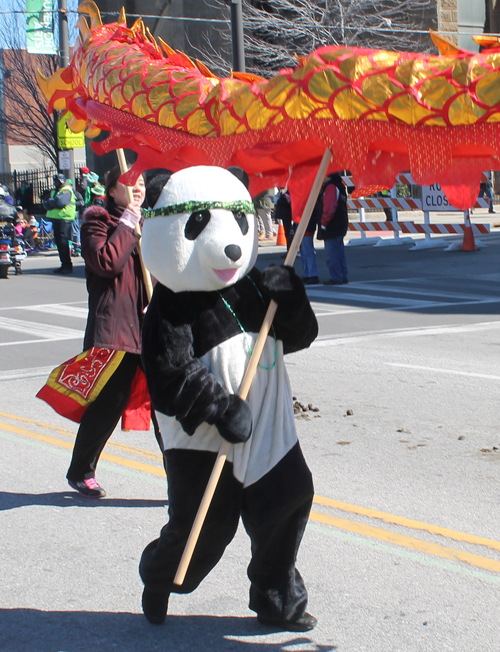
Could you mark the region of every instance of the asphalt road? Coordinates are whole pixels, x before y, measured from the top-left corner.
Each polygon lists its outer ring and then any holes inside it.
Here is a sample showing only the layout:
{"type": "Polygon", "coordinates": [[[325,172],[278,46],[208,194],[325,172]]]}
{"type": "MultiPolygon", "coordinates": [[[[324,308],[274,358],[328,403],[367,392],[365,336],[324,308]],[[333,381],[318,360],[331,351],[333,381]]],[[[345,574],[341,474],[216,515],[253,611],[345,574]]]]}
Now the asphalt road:
{"type": "MultiPolygon", "coordinates": [[[[102,652],[224,650],[379,652],[479,652],[499,650],[500,533],[499,510],[500,418],[498,414],[500,323],[500,237],[491,235],[482,239],[489,247],[478,252],[408,251],[408,247],[348,247],[349,286],[313,286],[308,291],[320,323],[320,337],[309,350],[288,357],[288,367],[294,393],[300,402],[320,408],[297,415],[299,438],[314,476],[317,496],[297,563],[309,589],[309,611],[319,618],[317,629],[304,635],[275,632],[258,624],[247,606],[249,545],[242,527],[211,576],[192,595],[172,596],[167,623],[160,628],[149,625],[140,612],[141,585],[136,566],[144,546],[156,536],[166,519],[166,484],[153,434],[116,431],[98,466],[98,478],[110,496],[99,502],[84,501],[66,486],[65,476],[76,427],[34,397],[51,369],[80,351],[86,311],[86,293],[81,260],[73,277],[53,277],[58,257],[36,257],[25,262],[25,275],[0,281],[0,438],[2,454],[0,482],[0,652],[102,652]]],[[[282,248],[262,248],[258,264],[281,263],[282,248]]],[[[320,248],[320,276],[327,277],[320,248]]]]}

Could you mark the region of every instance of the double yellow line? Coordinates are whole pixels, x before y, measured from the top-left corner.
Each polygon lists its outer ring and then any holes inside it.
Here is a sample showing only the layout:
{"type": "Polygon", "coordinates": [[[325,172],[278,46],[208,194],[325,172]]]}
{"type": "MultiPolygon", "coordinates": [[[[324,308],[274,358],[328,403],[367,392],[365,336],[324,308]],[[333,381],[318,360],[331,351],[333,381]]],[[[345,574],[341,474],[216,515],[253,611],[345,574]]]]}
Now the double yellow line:
{"type": "MultiPolygon", "coordinates": [[[[354,520],[336,517],[322,511],[311,511],[310,520],[339,529],[444,559],[463,562],[471,566],[495,573],[500,573],[500,561],[412,537],[354,520]]],[[[431,535],[436,535],[462,543],[485,547],[493,551],[500,552],[500,542],[485,538],[366,508],[316,495],[314,499],[315,505],[328,509],[339,510],[362,518],[380,520],[385,523],[409,529],[421,531],[431,535]]],[[[116,442],[109,441],[107,448],[155,462],[154,464],[105,451],[101,454],[101,459],[158,477],[165,477],[161,454],[116,442]]],[[[21,416],[0,412],[0,417],[13,421],[49,430],[73,439],[67,440],[33,431],[24,427],[0,421],[0,430],[22,436],[54,446],[71,450],[75,434],[65,429],[21,416]]]]}

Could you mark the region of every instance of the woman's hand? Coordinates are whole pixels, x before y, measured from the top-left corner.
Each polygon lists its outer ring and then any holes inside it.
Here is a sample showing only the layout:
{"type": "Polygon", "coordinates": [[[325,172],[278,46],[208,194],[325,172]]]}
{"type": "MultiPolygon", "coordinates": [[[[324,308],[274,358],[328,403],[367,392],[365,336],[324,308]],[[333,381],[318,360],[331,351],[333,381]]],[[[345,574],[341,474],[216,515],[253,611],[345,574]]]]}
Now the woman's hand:
{"type": "Polygon", "coordinates": [[[125,208],[119,221],[134,230],[135,230],[141,218],[140,208],[131,203],[125,208]]]}

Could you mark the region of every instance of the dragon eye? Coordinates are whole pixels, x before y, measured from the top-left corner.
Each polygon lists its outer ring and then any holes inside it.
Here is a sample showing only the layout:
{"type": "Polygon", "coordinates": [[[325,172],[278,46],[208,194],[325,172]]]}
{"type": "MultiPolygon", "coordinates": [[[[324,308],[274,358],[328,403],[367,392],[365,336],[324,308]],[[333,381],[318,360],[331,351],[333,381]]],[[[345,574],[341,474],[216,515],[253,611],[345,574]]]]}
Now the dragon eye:
{"type": "Polygon", "coordinates": [[[243,235],[245,235],[248,231],[248,221],[245,213],[241,211],[233,211],[233,214],[236,221],[241,230],[243,235]]]}
{"type": "Polygon", "coordinates": [[[195,240],[207,225],[211,218],[211,214],[208,209],[204,209],[192,213],[187,222],[185,228],[185,235],[186,239],[191,240],[195,240]]]}

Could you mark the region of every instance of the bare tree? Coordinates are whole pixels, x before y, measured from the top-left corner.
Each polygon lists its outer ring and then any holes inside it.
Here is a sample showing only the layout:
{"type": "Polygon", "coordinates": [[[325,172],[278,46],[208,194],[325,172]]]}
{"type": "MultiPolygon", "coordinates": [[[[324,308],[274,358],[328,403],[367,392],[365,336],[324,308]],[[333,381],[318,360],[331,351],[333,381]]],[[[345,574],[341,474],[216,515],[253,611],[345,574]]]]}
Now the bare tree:
{"type": "Polygon", "coordinates": [[[23,49],[3,50],[4,64],[4,86],[5,108],[0,108],[0,123],[9,139],[19,145],[35,146],[57,167],[57,156],[55,122],[54,115],[47,114],[47,104],[38,85],[37,78],[37,68],[45,77],[53,74],[57,68],[55,57],[46,55],[30,55],[23,49]]]}
{"type": "MultiPolygon", "coordinates": [[[[426,52],[433,47],[427,32],[429,28],[437,29],[436,3],[429,0],[243,0],[243,14],[247,71],[267,77],[283,67],[291,67],[297,64],[296,55],[306,55],[322,45],[339,45],[426,52]]],[[[209,60],[217,71],[228,72],[231,48],[231,34],[226,31],[224,52],[217,52],[208,42],[199,50],[205,59],[209,60]]],[[[228,5],[222,0],[205,0],[228,16],[228,5]]]]}

